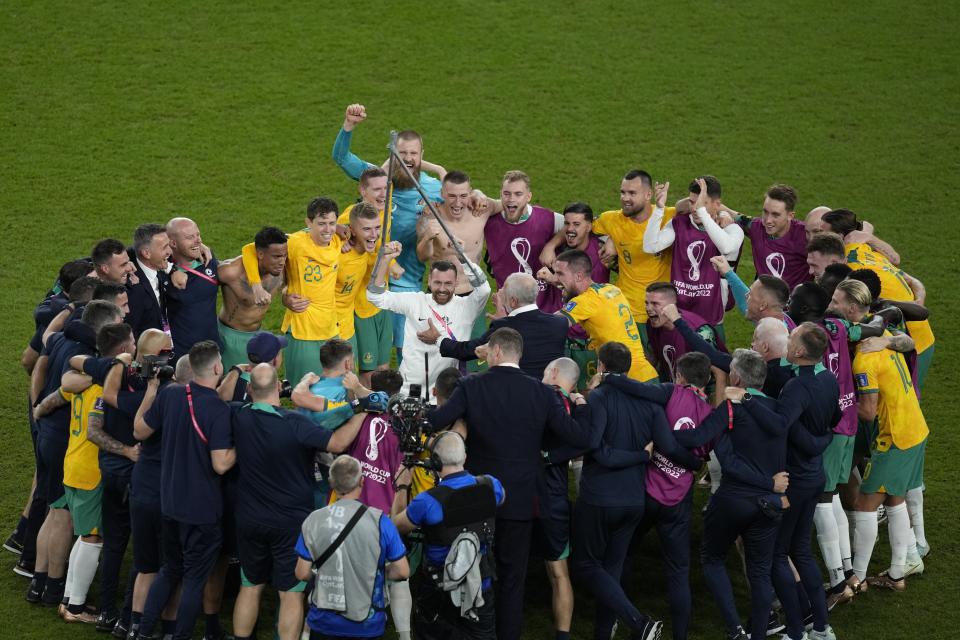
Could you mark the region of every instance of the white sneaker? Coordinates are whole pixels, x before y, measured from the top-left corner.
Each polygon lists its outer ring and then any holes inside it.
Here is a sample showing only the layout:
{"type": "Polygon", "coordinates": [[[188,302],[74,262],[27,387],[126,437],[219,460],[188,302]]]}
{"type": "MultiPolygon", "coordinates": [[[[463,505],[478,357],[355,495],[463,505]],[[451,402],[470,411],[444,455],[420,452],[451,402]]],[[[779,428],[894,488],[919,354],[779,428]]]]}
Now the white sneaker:
{"type": "Polygon", "coordinates": [[[827,625],[824,631],[809,631],[807,635],[808,640],[837,640],[836,636],[830,625],[827,625]]]}
{"type": "Polygon", "coordinates": [[[919,555],[914,558],[907,558],[905,567],[904,576],[905,577],[913,575],[922,575],[925,569],[923,559],[919,555]]]}

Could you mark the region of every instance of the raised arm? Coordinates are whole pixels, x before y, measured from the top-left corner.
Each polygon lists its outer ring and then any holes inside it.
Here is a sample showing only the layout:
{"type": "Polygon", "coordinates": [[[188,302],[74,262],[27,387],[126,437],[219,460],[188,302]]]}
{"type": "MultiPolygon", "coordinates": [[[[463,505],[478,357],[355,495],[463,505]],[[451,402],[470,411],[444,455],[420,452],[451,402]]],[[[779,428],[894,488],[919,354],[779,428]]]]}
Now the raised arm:
{"type": "Polygon", "coordinates": [[[669,305],[661,311],[673,322],[678,332],[682,335],[688,346],[693,350],[707,355],[711,362],[712,366],[729,373],[732,356],[719,350],[689,326],[676,309],[675,305],[669,305]]]}
{"type": "Polygon", "coordinates": [[[365,108],[362,104],[350,104],[345,111],[345,118],[333,146],[332,157],[335,163],[352,179],[359,180],[360,176],[365,169],[373,165],[362,160],[350,151],[352,136],[352,131],[356,125],[365,120],[367,116],[365,108]]]}
{"type": "Polygon", "coordinates": [[[732,268],[725,256],[714,256],[711,260],[712,265],[729,284],[731,294],[733,295],[738,310],[745,316],[747,312],[747,296],[749,292],[749,288],[732,268]]]}
{"type": "Polygon", "coordinates": [[[148,382],[144,397],[137,411],[134,421],[134,437],[138,440],[145,440],[153,434],[157,425],[150,426],[144,418],[153,405],[159,388],[159,382],[157,378],[151,378],[148,382]]]}
{"type": "Polygon", "coordinates": [[[743,229],[739,225],[730,224],[723,228],[708,214],[705,207],[699,207],[696,213],[699,222],[720,253],[729,260],[735,260],[743,243],[744,235],[743,229]]]}

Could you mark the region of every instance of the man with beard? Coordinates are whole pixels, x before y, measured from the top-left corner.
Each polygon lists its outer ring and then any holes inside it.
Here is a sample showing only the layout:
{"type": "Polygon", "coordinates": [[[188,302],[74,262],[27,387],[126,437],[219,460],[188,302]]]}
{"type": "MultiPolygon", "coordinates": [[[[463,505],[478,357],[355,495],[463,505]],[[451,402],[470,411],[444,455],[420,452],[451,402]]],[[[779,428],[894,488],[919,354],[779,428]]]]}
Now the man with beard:
{"type": "MultiPolygon", "coordinates": [[[[404,249],[396,261],[403,270],[403,274],[396,278],[391,278],[390,288],[395,292],[413,292],[421,290],[424,266],[418,259],[416,253],[417,242],[416,231],[417,220],[425,205],[413,184],[402,170],[398,169],[394,171],[392,201],[395,209],[390,212],[390,239],[399,243],[404,249]]],[[[362,160],[350,151],[352,132],[355,126],[366,119],[367,115],[364,105],[351,103],[346,109],[344,122],[333,146],[333,160],[351,179],[358,180],[365,169],[376,166],[362,160]]],[[[398,134],[397,151],[402,161],[419,182],[425,193],[434,201],[439,201],[441,185],[439,180],[422,172],[423,141],[417,131],[405,130],[398,134]]],[[[404,318],[402,314],[395,314],[393,322],[394,345],[399,349],[403,346],[404,318]]]]}
{"type": "Polygon", "coordinates": [[[377,307],[401,314],[406,317],[403,357],[399,370],[404,379],[403,394],[408,393],[410,384],[420,384],[425,389],[432,389],[440,372],[447,367],[458,366],[455,359],[441,357],[437,345],[426,344],[417,338],[417,333],[428,328],[429,320],[447,337],[457,340],[459,336],[468,336],[478,314],[482,313],[490,293],[490,286],[486,281],[467,296],[454,296],[456,284],[456,268],[452,263],[445,261],[436,261],[432,263],[428,282],[431,293],[407,291],[385,291],[386,271],[390,260],[401,254],[402,248],[399,242],[390,242],[383,249],[375,272],[368,288],[368,300],[377,307]],[[425,363],[429,370],[429,379],[424,369],[425,363]]]}
{"type": "Polygon", "coordinates": [[[603,262],[600,255],[603,245],[598,236],[593,233],[594,217],[592,208],[585,202],[572,202],[563,209],[564,223],[563,230],[554,236],[541,253],[540,259],[543,266],[537,274],[538,278],[555,286],[559,286],[550,268],[555,260],[557,247],[564,251],[574,249],[586,252],[594,266],[590,276],[594,282],[604,283],[609,281],[610,270],[603,262]]]}
{"type": "Polygon", "coordinates": [[[721,255],[731,261],[738,259],[743,240],[743,230],[737,225],[720,226],[722,207],[720,182],[713,176],[701,176],[689,184],[689,202],[694,203],[695,211],[688,216],[676,216],[660,228],[669,183],[657,186],[657,206],[651,217],[652,222],[645,231],[643,249],[648,253],[658,253],[676,244],[681,250],[673,253],[671,264],[671,279],[677,291],[679,308],[697,313],[715,329],[721,337],[724,306],[721,291],[721,278],[716,271],[708,266],[711,258],[721,255]]]}
{"type": "Polygon", "coordinates": [[[592,264],[586,253],[576,250],[568,250],[557,257],[554,266],[555,275],[562,286],[566,303],[559,312],[572,324],[580,324],[590,337],[592,347],[595,351],[608,342],[619,342],[625,345],[631,354],[631,363],[627,376],[639,381],[650,381],[657,377],[656,372],[646,358],[640,336],[628,302],[618,287],[610,284],[593,282],[591,278],[592,264]]]}
{"type": "Polygon", "coordinates": [[[442,203],[438,207],[441,218],[455,239],[449,238],[432,215],[422,215],[417,224],[417,257],[424,263],[442,260],[454,263],[457,267],[458,277],[456,291],[456,295],[464,295],[470,292],[473,288],[459,263],[459,258],[453,242],[458,242],[465,256],[475,264],[479,264],[483,253],[485,219],[472,215],[471,207],[472,190],[469,175],[459,171],[449,171],[443,179],[441,190],[442,203]]]}
{"type": "Polygon", "coordinates": [[[197,224],[189,218],[179,217],[170,220],[166,225],[175,269],[186,274],[186,284],[181,288],[174,286],[165,289],[175,359],[188,353],[191,347],[198,342],[209,340],[219,344],[219,334],[216,307],[219,284],[217,276],[218,260],[213,255],[205,262],[201,235],[197,224]]]}
{"type": "Polygon", "coordinates": [[[260,330],[273,296],[282,289],[284,269],[287,257],[287,238],[284,232],[275,227],[264,227],[255,236],[254,243],[258,276],[262,279],[260,285],[270,296],[265,303],[257,303],[253,289],[246,275],[242,256],[223,262],[216,271],[223,294],[223,304],[219,317],[219,333],[223,348],[222,358],[224,369],[228,371],[235,365],[247,362],[247,343],[260,330]]]}
{"type": "MultiPolygon", "coordinates": [[[[521,171],[511,170],[504,175],[501,185],[501,200],[492,202],[490,209],[493,214],[487,220],[484,232],[490,269],[499,289],[510,274],[520,272],[526,273],[535,277],[541,267],[539,256],[547,242],[563,227],[564,220],[561,215],[543,207],[530,204],[532,197],[529,175],[521,171]]],[[[554,313],[562,304],[562,296],[556,287],[549,286],[541,280],[538,284],[539,291],[536,304],[543,312],[554,313]]]]}

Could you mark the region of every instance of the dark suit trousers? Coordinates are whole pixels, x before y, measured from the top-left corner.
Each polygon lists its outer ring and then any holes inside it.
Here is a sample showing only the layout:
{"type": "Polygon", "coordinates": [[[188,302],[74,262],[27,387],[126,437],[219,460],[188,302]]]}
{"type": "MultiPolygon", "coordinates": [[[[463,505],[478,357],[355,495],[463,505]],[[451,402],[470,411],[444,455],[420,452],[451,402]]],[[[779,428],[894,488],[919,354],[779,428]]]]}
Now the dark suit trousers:
{"type": "Polygon", "coordinates": [[[533,520],[513,520],[497,518],[496,525],[494,550],[495,554],[497,577],[495,584],[496,628],[498,640],[519,640],[521,635],[523,616],[525,582],[532,537],[533,520]]]}

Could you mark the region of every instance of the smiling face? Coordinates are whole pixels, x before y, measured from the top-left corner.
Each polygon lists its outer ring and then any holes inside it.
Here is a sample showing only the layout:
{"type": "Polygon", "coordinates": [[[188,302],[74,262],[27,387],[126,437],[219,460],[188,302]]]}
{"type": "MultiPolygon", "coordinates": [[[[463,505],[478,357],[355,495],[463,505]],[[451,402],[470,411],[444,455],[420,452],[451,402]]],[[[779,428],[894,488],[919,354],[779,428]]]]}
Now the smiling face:
{"type": "Polygon", "coordinates": [[[585,214],[576,212],[564,213],[564,235],[567,246],[571,248],[578,248],[587,244],[592,229],[592,222],[587,220],[585,214]]]}
{"type": "Polygon", "coordinates": [[[97,271],[96,276],[107,282],[112,282],[118,284],[126,284],[129,275],[135,271],[135,267],[133,263],[130,259],[125,250],[120,253],[113,254],[109,261],[97,267],[97,271]]]}
{"type": "Polygon", "coordinates": [[[455,292],[457,280],[457,273],[455,269],[443,271],[433,269],[430,274],[429,285],[431,292],[431,296],[437,304],[444,305],[450,302],[455,292]]]}
{"type": "Polygon", "coordinates": [[[636,178],[631,180],[622,180],[620,190],[620,198],[623,214],[628,217],[632,217],[644,212],[650,201],[651,193],[650,187],[645,185],[641,178],[636,178]]]}
{"type": "Polygon", "coordinates": [[[458,220],[468,213],[468,207],[472,190],[469,182],[460,183],[446,182],[442,185],[441,194],[444,202],[443,205],[446,212],[452,219],[458,220]]]}
{"type": "Polygon", "coordinates": [[[364,201],[377,207],[378,211],[382,211],[385,205],[387,192],[387,180],[386,176],[377,176],[369,179],[366,185],[361,184],[359,189],[361,197],[364,201]]]}
{"type": "Polygon", "coordinates": [[[573,270],[569,263],[558,260],[553,265],[554,275],[558,282],[562,287],[564,292],[564,298],[568,300],[581,294],[587,288],[589,281],[583,274],[573,270]]]}
{"type": "Polygon", "coordinates": [[[312,239],[320,246],[327,246],[331,240],[336,231],[337,212],[318,212],[316,216],[311,221],[308,217],[306,220],[307,229],[310,234],[312,239]]]}
{"type": "Polygon", "coordinates": [[[794,211],[788,211],[785,203],[779,200],[773,199],[768,196],[764,201],[761,221],[767,234],[772,237],[777,238],[781,238],[786,234],[790,227],[791,222],[794,218],[794,211]]]}
{"type": "Polygon", "coordinates": [[[165,269],[172,252],[169,235],[165,232],[155,234],[147,245],[140,250],[140,256],[142,261],[149,267],[155,270],[161,270],[165,269]]]}
{"type": "Polygon", "coordinates": [[[362,253],[373,253],[376,249],[376,245],[380,237],[381,227],[381,223],[379,217],[370,219],[361,217],[354,221],[351,221],[350,226],[355,248],[362,253]]]}
{"type": "Polygon", "coordinates": [[[181,219],[168,226],[168,233],[171,247],[174,253],[184,259],[197,260],[201,258],[202,248],[202,239],[198,226],[192,220],[186,219],[181,219]]]}
{"type": "Polygon", "coordinates": [[[532,197],[531,190],[525,181],[521,180],[503,182],[501,193],[501,201],[506,219],[513,222],[517,221],[523,214],[532,197]]]}

